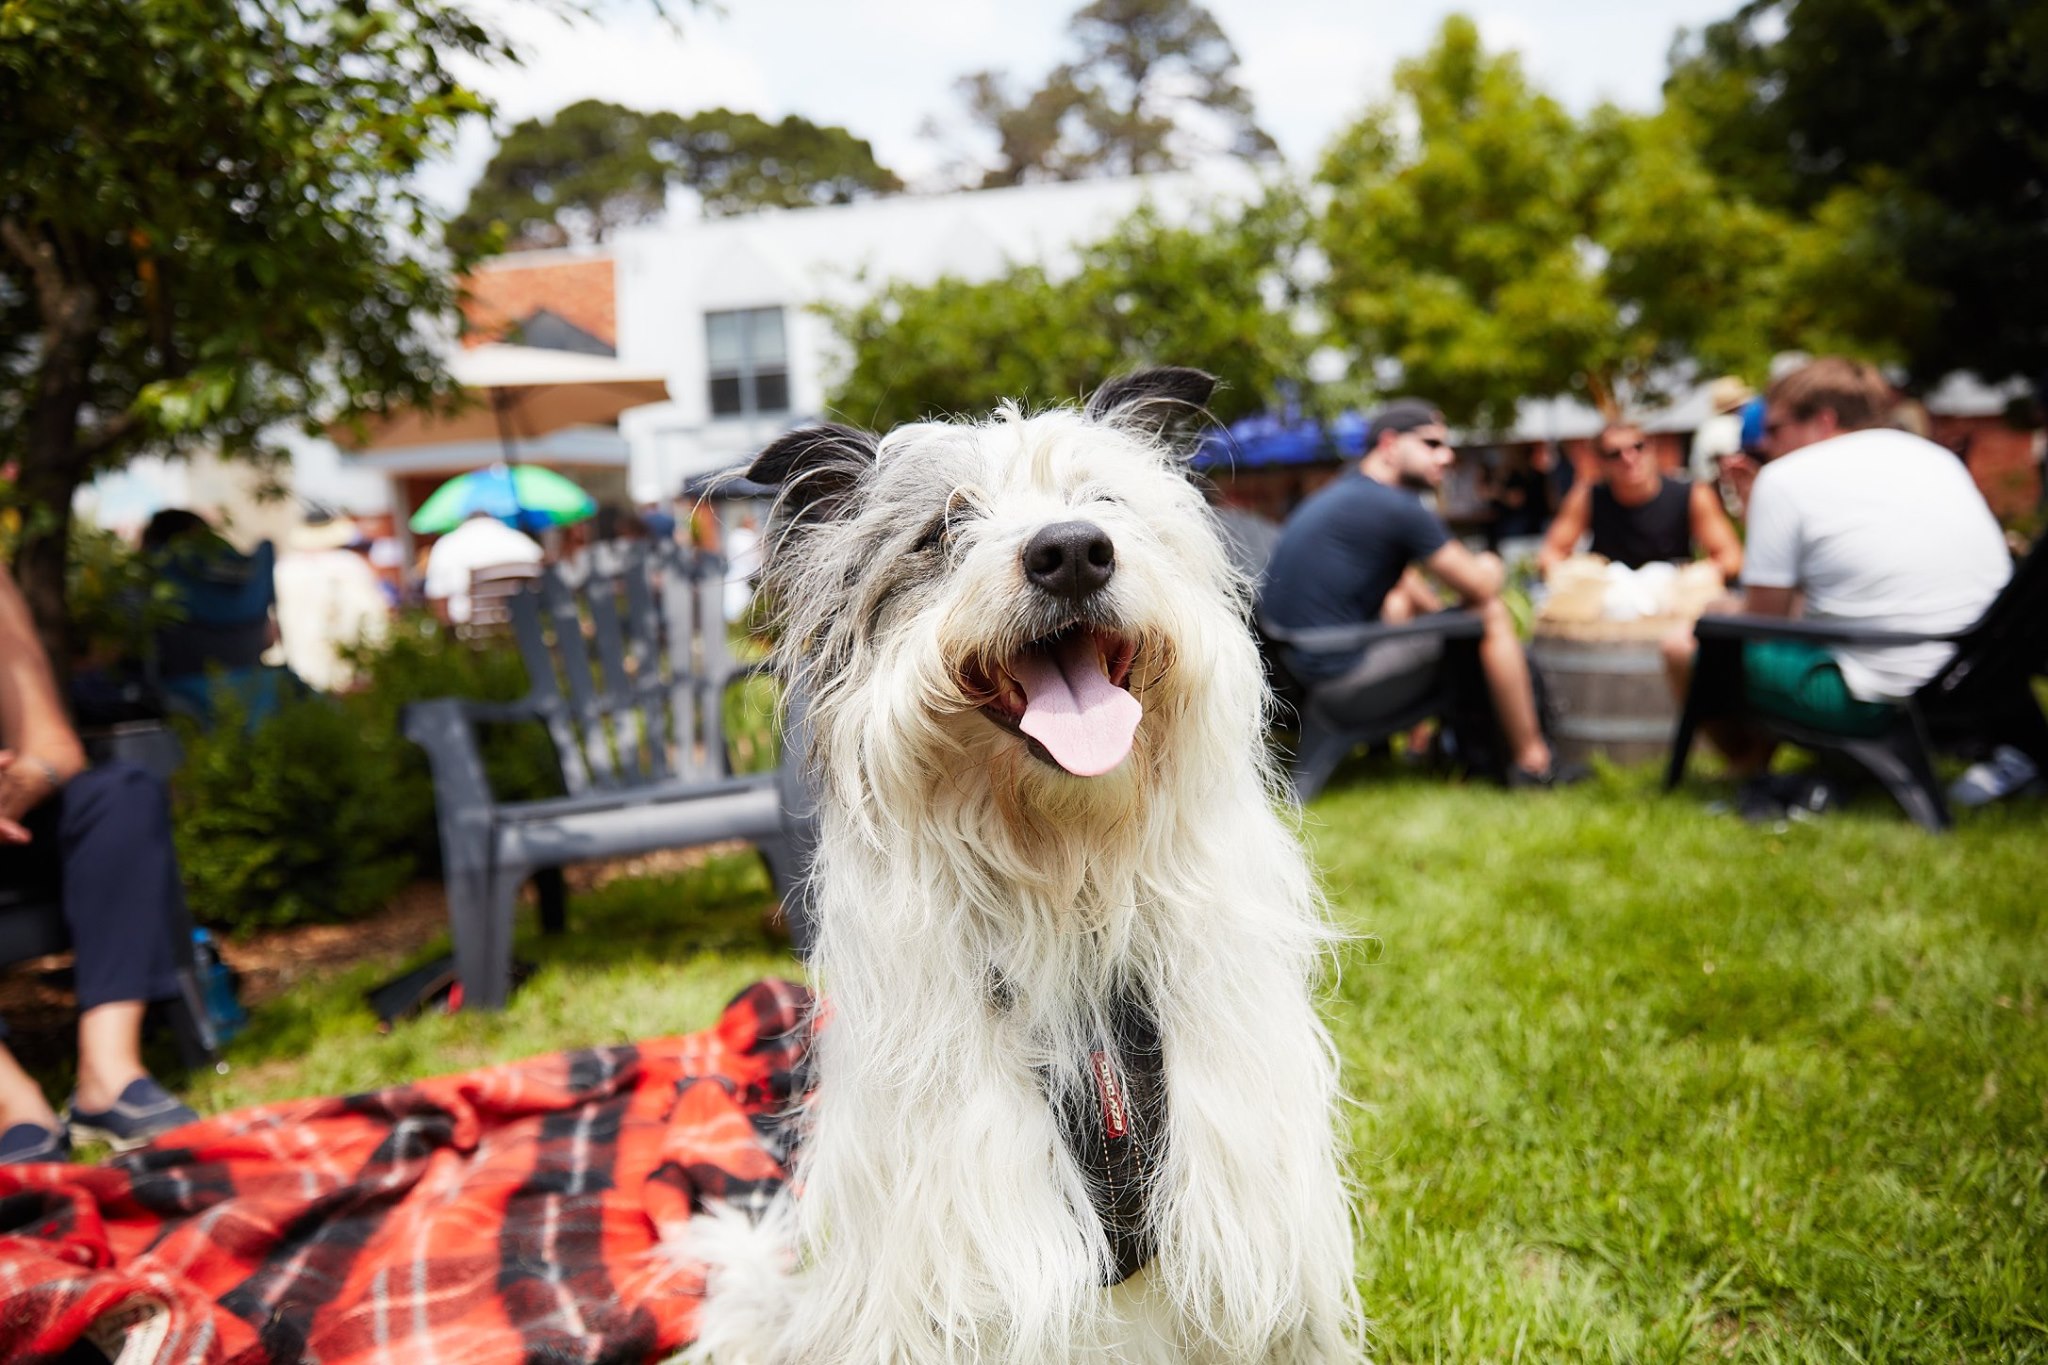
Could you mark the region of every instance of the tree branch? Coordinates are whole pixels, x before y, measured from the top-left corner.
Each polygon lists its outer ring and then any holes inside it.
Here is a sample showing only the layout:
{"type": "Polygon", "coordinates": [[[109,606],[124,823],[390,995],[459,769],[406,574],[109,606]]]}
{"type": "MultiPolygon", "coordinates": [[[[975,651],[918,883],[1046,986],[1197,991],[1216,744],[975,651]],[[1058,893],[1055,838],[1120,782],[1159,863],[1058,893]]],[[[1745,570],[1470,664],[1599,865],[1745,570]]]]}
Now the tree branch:
{"type": "Polygon", "coordinates": [[[82,461],[94,460],[119,443],[138,433],[144,424],[132,411],[123,411],[80,433],[76,448],[78,456],[82,461]]]}
{"type": "Polygon", "coordinates": [[[31,271],[46,327],[55,326],[65,311],[66,284],[54,245],[46,239],[34,237],[13,217],[0,217],[0,239],[31,271]]]}

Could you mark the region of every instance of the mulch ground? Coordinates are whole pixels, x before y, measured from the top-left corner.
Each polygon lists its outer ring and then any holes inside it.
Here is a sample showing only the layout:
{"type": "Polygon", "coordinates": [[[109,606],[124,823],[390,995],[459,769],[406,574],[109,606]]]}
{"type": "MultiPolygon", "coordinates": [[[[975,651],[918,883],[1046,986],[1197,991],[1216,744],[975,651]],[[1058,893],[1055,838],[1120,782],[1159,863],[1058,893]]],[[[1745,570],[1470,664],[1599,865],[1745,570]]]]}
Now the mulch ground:
{"type": "MultiPolygon", "coordinates": [[[[374,916],[348,923],[303,925],[256,931],[217,943],[222,956],[241,978],[240,999],[252,1010],[281,995],[300,981],[334,975],[366,961],[396,962],[419,952],[447,931],[445,891],[438,881],[419,881],[405,888],[374,916]]],[[[66,954],[28,961],[0,971],[0,1018],[7,1021],[9,1046],[32,1071],[62,1063],[74,1047],[70,957],[66,954]]],[[[588,891],[617,878],[677,874],[734,845],[719,845],[705,848],[671,851],[568,868],[565,875],[571,894],[588,891]]]]}

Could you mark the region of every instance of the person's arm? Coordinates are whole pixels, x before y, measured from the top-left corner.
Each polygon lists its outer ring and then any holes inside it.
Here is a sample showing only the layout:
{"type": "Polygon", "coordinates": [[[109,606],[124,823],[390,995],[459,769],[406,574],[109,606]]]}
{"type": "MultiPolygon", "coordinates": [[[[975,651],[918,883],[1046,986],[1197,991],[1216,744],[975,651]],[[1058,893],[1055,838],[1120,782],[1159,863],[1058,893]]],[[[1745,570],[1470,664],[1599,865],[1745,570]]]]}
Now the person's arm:
{"type": "Polygon", "coordinates": [[[1708,559],[1712,561],[1726,583],[1737,581],[1741,573],[1743,558],[1742,546],[1713,486],[1702,482],[1693,484],[1690,493],[1690,510],[1692,539],[1708,559]]]}
{"type": "Polygon", "coordinates": [[[84,751],[64,712],[55,679],[35,630],[32,616],[4,567],[0,567],[0,843],[25,844],[30,836],[19,820],[85,767],[84,751]]]}
{"type": "Polygon", "coordinates": [[[1570,489],[1545,535],[1537,556],[1539,572],[1546,577],[1560,563],[1574,553],[1590,522],[1590,487],[1580,482],[1570,489]]]}
{"type": "Polygon", "coordinates": [[[1423,573],[1411,564],[1404,572],[1395,589],[1402,593],[1419,614],[1433,613],[1442,609],[1444,603],[1423,573]]]}
{"type": "Polygon", "coordinates": [[[1475,555],[1454,538],[1447,541],[1424,561],[1425,567],[1456,594],[1467,606],[1482,606],[1498,595],[1504,583],[1504,571],[1498,558],[1489,554],[1483,557],[1475,555]]]}

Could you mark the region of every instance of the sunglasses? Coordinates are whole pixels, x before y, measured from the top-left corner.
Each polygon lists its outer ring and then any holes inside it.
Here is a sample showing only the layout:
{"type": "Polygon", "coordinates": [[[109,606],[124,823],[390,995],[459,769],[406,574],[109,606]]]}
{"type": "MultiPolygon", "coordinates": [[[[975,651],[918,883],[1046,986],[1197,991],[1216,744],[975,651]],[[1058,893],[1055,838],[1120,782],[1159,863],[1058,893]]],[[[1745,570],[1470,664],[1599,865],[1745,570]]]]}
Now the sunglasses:
{"type": "Polygon", "coordinates": [[[1610,460],[1618,460],[1630,453],[1641,453],[1647,449],[1647,442],[1642,440],[1612,448],[1603,446],[1600,453],[1603,459],[1610,460]]]}

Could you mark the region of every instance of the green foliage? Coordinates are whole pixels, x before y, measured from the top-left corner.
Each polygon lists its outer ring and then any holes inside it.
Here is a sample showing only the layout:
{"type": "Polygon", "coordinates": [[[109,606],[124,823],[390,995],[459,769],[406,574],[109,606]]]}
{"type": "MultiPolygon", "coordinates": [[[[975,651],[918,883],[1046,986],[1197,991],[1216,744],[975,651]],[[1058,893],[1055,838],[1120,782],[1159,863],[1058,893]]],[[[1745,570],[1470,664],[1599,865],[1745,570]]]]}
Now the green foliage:
{"type": "Polygon", "coordinates": [[[448,273],[416,244],[433,236],[434,216],[411,177],[446,145],[459,119],[485,107],[455,76],[452,57],[492,59],[505,48],[455,0],[393,0],[373,6],[339,0],[11,0],[0,7],[0,465],[17,463],[17,496],[55,515],[17,547],[16,572],[54,658],[65,658],[64,556],[71,495],[84,480],[144,448],[171,449],[202,443],[233,454],[253,450],[270,423],[349,415],[446,393],[431,337],[456,304],[448,273]]]}
{"type": "MultiPolygon", "coordinates": [[[[250,728],[231,710],[209,732],[185,734],[186,761],[174,780],[174,830],[190,902],[198,918],[229,930],[359,918],[378,909],[399,886],[439,864],[432,782],[423,752],[402,737],[399,712],[407,702],[449,696],[513,701],[527,690],[524,669],[510,647],[471,648],[416,616],[396,622],[387,644],[355,655],[366,686],[351,695],[290,700],[261,724],[250,728]]],[[[494,792],[514,800],[558,794],[561,786],[551,743],[538,725],[486,728],[481,747],[494,792]]]]}
{"type": "MultiPolygon", "coordinates": [[[[98,662],[140,658],[152,633],[181,617],[174,589],[119,536],[86,522],[74,520],[70,523],[66,587],[78,660],[98,662]]],[[[0,563],[11,560],[25,525],[49,517],[42,509],[22,511],[8,508],[9,481],[0,478],[0,563]]]]}
{"type": "Polygon", "coordinates": [[[190,903],[197,919],[232,930],[355,918],[379,908],[413,873],[412,830],[404,822],[410,794],[392,781],[402,765],[399,734],[362,729],[344,704],[314,697],[289,702],[252,730],[238,705],[225,701],[211,733],[185,732],[186,758],[174,781],[174,836],[190,903]]]}
{"type": "MultiPolygon", "coordinates": [[[[2048,275],[2036,264],[2048,256],[2048,213],[2042,199],[2048,165],[2048,9],[2032,0],[1751,0],[1730,17],[1679,43],[1665,94],[1670,107],[1689,121],[1702,155],[1718,176],[1764,203],[1855,228],[1866,250],[1922,297],[1921,306],[1888,318],[1881,303],[1872,310],[1883,344],[1905,356],[1916,378],[1929,383],[1954,368],[1972,368],[1991,378],[2048,373],[2048,275]]],[[[1850,269],[1831,283],[1848,288],[1858,276],[1850,269]]]]}
{"type": "Polygon", "coordinates": [[[1505,422],[1517,398],[1605,382],[1620,322],[1585,244],[1594,194],[1578,129],[1565,109],[1530,85],[1516,56],[1485,53],[1472,21],[1453,16],[1428,55],[1397,66],[1394,98],[1376,107],[1332,144],[1319,176],[1332,189],[1320,235],[1331,265],[1325,298],[1337,340],[1369,366],[1381,358],[1399,363],[1403,388],[1431,397],[1456,421],[1505,422]]]}
{"type": "Polygon", "coordinates": [[[1306,211],[1295,196],[1278,191],[1259,204],[1176,226],[1147,208],[1120,226],[1107,240],[1084,249],[1076,275],[1054,280],[1040,266],[1022,266],[984,283],[945,278],[929,286],[892,283],[863,303],[823,309],[849,347],[849,364],[831,393],[831,407],[849,421],[883,428],[936,413],[985,411],[1003,397],[1042,405],[1077,399],[1114,374],[1146,364],[1171,363],[1204,367],[1225,379],[1210,408],[1222,420],[1262,409],[1307,371],[1309,342],[1297,332],[1287,303],[1293,296],[1296,252],[1306,232],[1306,211]]]}
{"type": "Polygon", "coordinates": [[[576,241],[603,241],[617,229],[659,217],[669,185],[686,185],[701,194],[706,212],[715,217],[762,208],[838,203],[901,190],[901,180],[874,160],[871,145],[840,127],[819,125],[793,114],[774,124],[749,113],[715,109],[685,116],[665,112],[647,113],[597,100],[586,100],[565,107],[550,118],[524,120],[506,135],[449,232],[452,240],[483,249],[502,243],[513,250],[565,246],[576,241]]]}
{"type": "Polygon", "coordinates": [[[1783,349],[1844,350],[1882,360],[1899,358],[1898,329],[1928,316],[1935,300],[1906,277],[1867,201],[1846,191],[1805,213],[1766,205],[1718,174],[1699,148],[1697,119],[1681,112],[1640,117],[1604,107],[1579,121],[1531,83],[1513,54],[1487,53],[1472,22],[1454,16],[1427,55],[1397,67],[1394,96],[1336,139],[1320,172],[1331,193],[1319,234],[1331,264],[1325,299],[1336,343],[1355,353],[1362,374],[1392,361],[1400,387],[1438,400],[1453,420],[1498,428],[1511,420],[1517,399],[1569,392],[1610,413],[1661,395],[1659,386],[1701,371],[1763,377],[1771,355],[1783,349]]]}
{"type": "Polygon", "coordinates": [[[1218,151],[1260,160],[1276,155],[1275,143],[1257,124],[1249,94],[1236,80],[1237,52],[1211,12],[1192,0],[1094,0],[1072,15],[1068,29],[1078,56],[1054,68],[1034,91],[1018,96],[1002,72],[980,71],[963,78],[957,87],[971,118],[997,139],[998,163],[982,175],[983,186],[1012,185],[1034,180],[1151,173],[1183,167],[1204,153],[1218,151]]]}

